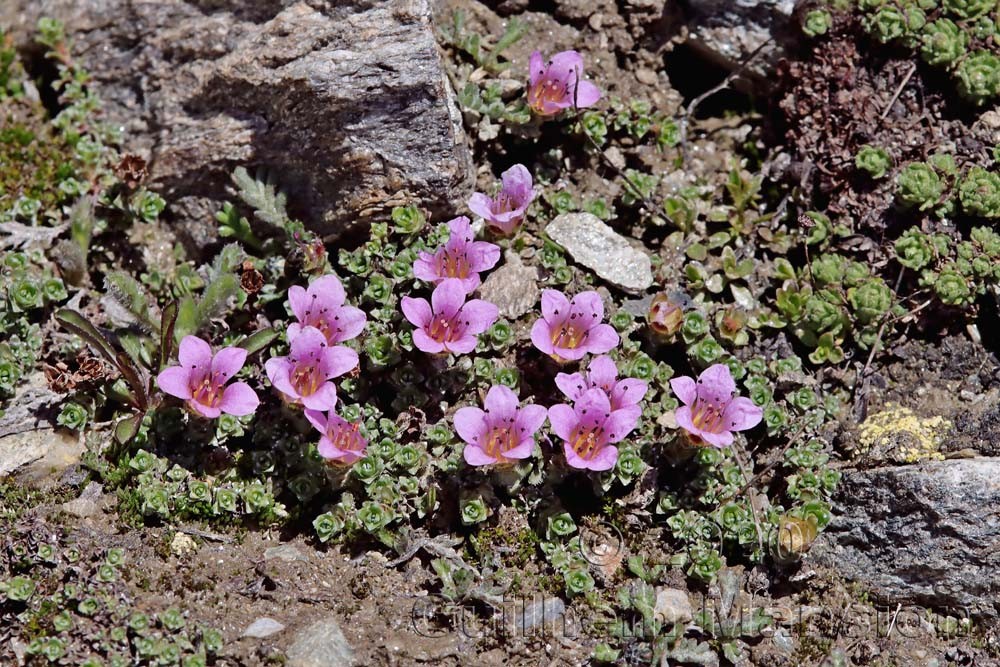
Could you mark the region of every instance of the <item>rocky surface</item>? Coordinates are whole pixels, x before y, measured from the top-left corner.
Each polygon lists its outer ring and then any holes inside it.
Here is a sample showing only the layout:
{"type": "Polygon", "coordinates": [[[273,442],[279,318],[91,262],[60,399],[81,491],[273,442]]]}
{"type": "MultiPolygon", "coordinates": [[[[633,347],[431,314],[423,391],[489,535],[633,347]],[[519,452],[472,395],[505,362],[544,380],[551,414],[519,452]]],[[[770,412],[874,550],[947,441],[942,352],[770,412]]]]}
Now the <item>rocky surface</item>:
{"type": "Polygon", "coordinates": [[[29,47],[40,15],[63,19],[74,41],[73,51],[93,74],[93,84],[105,102],[107,119],[124,130],[127,148],[149,159],[152,184],[170,198],[177,224],[198,247],[214,238],[213,215],[235,165],[264,166],[274,171],[298,209],[291,211],[323,234],[338,234],[400,204],[415,200],[435,211],[452,206],[468,195],[472,182],[471,159],[434,40],[427,0],[317,1],[240,0],[235,2],[96,0],[11,0],[0,5],[0,25],[11,28],[16,44],[29,47]]]}
{"type": "Polygon", "coordinates": [[[574,260],[593,271],[604,280],[628,292],[641,292],[650,286],[653,280],[650,257],[634,246],[597,217],[588,213],[572,213],[558,216],[549,223],[544,231],[552,241],[565,248],[574,260]]]}
{"type": "Polygon", "coordinates": [[[914,603],[995,618],[1000,612],[1000,483],[1000,458],[980,458],[931,462],[914,465],[845,472],[834,507],[836,515],[809,552],[809,561],[831,568],[848,579],[860,582],[891,603],[914,603]]]}
{"type": "Polygon", "coordinates": [[[298,633],[294,641],[287,651],[288,667],[350,667],[355,664],[354,654],[335,617],[327,617],[316,622],[298,633]]]}
{"type": "Polygon", "coordinates": [[[688,3],[690,12],[690,43],[699,51],[724,67],[731,69],[737,67],[759,48],[763,50],[749,70],[763,76],[769,68],[761,63],[774,63],[783,52],[781,47],[790,39],[790,19],[796,4],[795,0],[692,0],[688,3]]]}
{"type": "Polygon", "coordinates": [[[504,318],[517,319],[531,310],[538,302],[540,295],[540,289],[538,285],[538,272],[536,268],[525,265],[516,253],[508,251],[505,256],[505,263],[489,275],[479,289],[480,296],[496,305],[504,318]]]}

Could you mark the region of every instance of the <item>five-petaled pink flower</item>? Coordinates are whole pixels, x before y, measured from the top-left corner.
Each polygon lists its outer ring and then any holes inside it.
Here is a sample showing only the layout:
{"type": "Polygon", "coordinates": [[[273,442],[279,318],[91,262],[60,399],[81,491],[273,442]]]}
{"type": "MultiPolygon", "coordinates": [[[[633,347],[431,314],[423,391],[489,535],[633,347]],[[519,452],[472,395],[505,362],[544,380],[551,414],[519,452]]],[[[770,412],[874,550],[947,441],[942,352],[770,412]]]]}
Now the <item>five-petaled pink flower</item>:
{"type": "Polygon", "coordinates": [[[475,349],[478,335],[488,329],[496,320],[499,314],[497,306],[484,300],[474,299],[465,302],[467,294],[460,279],[449,278],[441,282],[433,291],[430,304],[423,298],[403,297],[401,301],[402,310],[407,320],[416,327],[413,333],[413,341],[418,349],[433,354],[449,352],[456,354],[468,353],[475,349]]]}
{"type": "Polygon", "coordinates": [[[605,354],[619,344],[619,336],[610,325],[602,323],[604,312],[603,302],[596,290],[578,293],[571,301],[562,293],[556,290],[545,289],[541,297],[542,318],[536,321],[531,330],[531,339],[536,348],[560,362],[581,359],[586,353],[605,354]]]}
{"type": "Polygon", "coordinates": [[[323,333],[315,327],[304,327],[290,343],[290,352],[288,356],[271,358],[265,364],[266,373],[273,386],[279,390],[290,403],[302,405],[306,408],[314,410],[333,410],[337,399],[336,387],[331,380],[355,368],[359,361],[358,354],[346,346],[330,346],[323,333]]]}
{"type": "Polygon", "coordinates": [[[513,234],[522,221],[528,206],[534,197],[531,174],[523,164],[516,164],[501,174],[502,188],[495,198],[491,198],[482,193],[474,193],[468,201],[468,208],[484,219],[487,225],[504,235],[509,236],[513,234]]]}
{"type": "Polygon", "coordinates": [[[637,426],[638,416],[633,410],[622,410],[612,411],[609,398],[603,389],[595,387],[586,391],[573,406],[560,403],[549,408],[548,415],[552,431],[564,441],[564,451],[568,465],[575,468],[602,471],[613,468],[618,458],[618,449],[614,444],[619,442],[637,426]]]}
{"type": "Polygon", "coordinates": [[[697,440],[706,442],[718,448],[723,448],[732,444],[734,431],[742,431],[755,427],[762,419],[763,411],[748,398],[736,396],[736,385],[729,368],[723,364],[716,364],[703,371],[697,380],[687,376],[671,379],[671,388],[684,405],[675,410],[675,421],[697,440]]]}
{"type": "Polygon", "coordinates": [[[220,350],[213,356],[211,346],[204,340],[190,335],[184,337],[179,346],[179,366],[166,368],[157,377],[156,381],[159,388],[165,393],[187,401],[188,406],[202,416],[214,419],[225,413],[236,416],[243,416],[253,413],[259,405],[259,399],[251,387],[243,381],[225,385],[245,364],[248,351],[237,347],[227,347],[220,350]]]}
{"type": "Polygon", "coordinates": [[[467,444],[463,452],[464,459],[469,465],[478,466],[499,463],[505,463],[529,457],[533,451],[535,443],[534,435],[546,419],[547,411],[544,407],[530,404],[519,407],[518,397],[511,389],[502,385],[493,385],[484,400],[484,409],[473,407],[464,407],[455,412],[454,425],[457,433],[467,444]]]}
{"type": "Polygon", "coordinates": [[[293,313],[299,322],[289,325],[287,332],[289,341],[294,340],[304,327],[314,327],[324,334],[328,344],[335,345],[358,336],[365,326],[366,318],[364,312],[357,308],[345,304],[346,294],[340,280],[334,275],[326,275],[312,282],[307,289],[300,286],[291,286],[288,291],[288,299],[293,313]]]}
{"type": "Polygon", "coordinates": [[[571,50],[555,54],[546,64],[541,53],[537,51],[531,54],[529,62],[529,84],[527,94],[528,105],[539,115],[546,116],[555,114],[566,108],[585,108],[593,105],[601,98],[601,93],[595,85],[583,79],[583,58],[578,52],[571,50]]]}
{"type": "Polygon", "coordinates": [[[429,282],[438,283],[451,278],[459,279],[466,293],[471,293],[481,282],[479,273],[493,268],[500,259],[500,249],[497,245],[487,242],[475,241],[468,217],[461,216],[448,222],[450,234],[448,241],[433,254],[422,251],[413,265],[413,273],[416,278],[429,282]]]}
{"type": "Polygon", "coordinates": [[[587,391],[596,387],[601,389],[608,395],[612,411],[625,410],[638,419],[641,414],[641,408],[638,404],[644,396],[648,387],[646,382],[633,378],[617,379],[617,367],[610,357],[603,355],[592,359],[587,371],[570,374],[558,373],[554,381],[562,393],[572,401],[578,401],[587,391]]]}
{"type": "Polygon", "coordinates": [[[360,422],[354,423],[346,421],[338,415],[331,411],[326,413],[320,411],[307,409],[303,412],[309,421],[322,435],[318,448],[319,455],[330,462],[349,465],[364,457],[366,452],[367,440],[360,434],[360,422]]]}

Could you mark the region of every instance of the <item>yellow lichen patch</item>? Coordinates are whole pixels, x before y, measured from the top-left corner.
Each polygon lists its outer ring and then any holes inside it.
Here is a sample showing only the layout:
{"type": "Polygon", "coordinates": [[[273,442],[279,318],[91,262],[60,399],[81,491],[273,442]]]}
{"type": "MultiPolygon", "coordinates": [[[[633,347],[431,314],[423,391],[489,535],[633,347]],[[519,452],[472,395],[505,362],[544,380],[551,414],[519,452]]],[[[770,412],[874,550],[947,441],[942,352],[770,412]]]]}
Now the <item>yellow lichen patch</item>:
{"type": "Polygon", "coordinates": [[[953,424],[942,416],[923,418],[914,413],[911,409],[890,403],[880,412],[871,415],[859,426],[859,453],[867,454],[901,463],[911,463],[924,460],[944,460],[944,455],[939,451],[943,438],[953,424]]]}

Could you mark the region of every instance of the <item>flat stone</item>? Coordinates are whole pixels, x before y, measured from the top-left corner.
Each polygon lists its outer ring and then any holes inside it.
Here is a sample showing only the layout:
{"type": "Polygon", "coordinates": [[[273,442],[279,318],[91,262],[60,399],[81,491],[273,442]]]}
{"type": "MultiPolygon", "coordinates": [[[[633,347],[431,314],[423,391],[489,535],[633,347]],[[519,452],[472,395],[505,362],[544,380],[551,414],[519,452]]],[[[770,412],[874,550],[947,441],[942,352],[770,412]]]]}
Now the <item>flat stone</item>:
{"type": "Polygon", "coordinates": [[[69,467],[78,463],[85,449],[83,442],[77,437],[62,429],[41,428],[0,437],[0,477],[16,474],[18,479],[27,483],[43,486],[58,479],[69,467]]]}
{"type": "Polygon", "coordinates": [[[547,626],[558,623],[565,613],[565,603],[559,598],[552,597],[541,600],[534,600],[515,607],[513,616],[515,636],[523,636],[537,628],[546,629],[547,626]]]}
{"type": "Polygon", "coordinates": [[[977,458],[924,462],[920,464],[844,472],[833,506],[835,514],[830,525],[821,533],[807,555],[809,562],[830,568],[847,579],[861,583],[890,604],[917,604],[940,609],[949,608],[993,619],[1000,615],[1000,470],[1000,458],[977,458]]]}
{"type": "Polygon", "coordinates": [[[103,499],[103,487],[100,483],[94,482],[90,482],[84,489],[79,497],[63,504],[63,510],[70,514],[79,518],[89,518],[98,515],[101,510],[101,503],[103,499]]]}
{"type": "Polygon", "coordinates": [[[661,623],[669,625],[688,623],[693,617],[693,610],[687,592],[679,589],[671,588],[662,588],[657,591],[654,609],[654,615],[661,623]]]}
{"type": "Polygon", "coordinates": [[[334,236],[388,215],[394,206],[415,202],[441,216],[456,209],[471,193],[474,172],[460,117],[434,35],[429,0],[347,0],[343,1],[245,0],[226,2],[198,0],[8,0],[0,4],[0,24],[18,47],[32,50],[38,17],[49,16],[64,21],[75,55],[91,76],[89,83],[102,100],[105,119],[124,130],[125,150],[147,158],[152,187],[168,198],[172,222],[191,246],[210,241],[218,225],[212,218],[227,195],[231,171],[238,165],[269,168],[288,195],[291,212],[316,231],[334,236]]]}
{"type": "Polygon", "coordinates": [[[518,318],[530,311],[538,304],[540,293],[537,270],[524,265],[521,259],[516,253],[508,251],[505,255],[505,264],[491,273],[479,288],[480,297],[495,304],[503,317],[513,320],[518,318]]]}
{"type": "Polygon", "coordinates": [[[344,635],[336,618],[330,616],[316,622],[297,633],[293,642],[286,652],[288,667],[352,667],[355,663],[354,652],[344,635]]]}
{"type": "Polygon", "coordinates": [[[276,546],[267,548],[264,553],[264,558],[266,561],[271,560],[280,560],[288,562],[298,561],[303,562],[308,562],[308,557],[291,544],[283,544],[276,546]]]}
{"type": "Polygon", "coordinates": [[[548,224],[545,231],[550,239],[566,249],[575,261],[592,270],[601,278],[625,291],[637,293],[647,289],[653,282],[650,258],[646,253],[636,247],[597,217],[588,213],[570,213],[558,216],[548,224]]]}
{"type": "Polygon", "coordinates": [[[241,637],[257,638],[260,639],[269,637],[280,632],[286,628],[283,624],[273,619],[267,617],[263,617],[257,619],[246,628],[241,637]]]}
{"type": "Polygon", "coordinates": [[[791,16],[796,4],[795,0],[691,0],[689,4],[690,14],[690,43],[724,68],[734,69],[744,62],[760,47],[763,51],[749,68],[750,72],[762,76],[766,75],[769,66],[776,62],[784,52],[784,46],[792,39],[791,16]]]}

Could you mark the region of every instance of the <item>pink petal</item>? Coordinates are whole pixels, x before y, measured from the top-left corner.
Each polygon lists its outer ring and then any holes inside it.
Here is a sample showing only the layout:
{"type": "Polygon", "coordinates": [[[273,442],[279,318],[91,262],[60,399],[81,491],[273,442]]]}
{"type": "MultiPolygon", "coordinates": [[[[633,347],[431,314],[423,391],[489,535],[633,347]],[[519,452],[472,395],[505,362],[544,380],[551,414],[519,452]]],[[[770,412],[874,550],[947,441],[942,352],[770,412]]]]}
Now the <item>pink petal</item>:
{"type": "Polygon", "coordinates": [[[217,418],[222,414],[222,410],[218,407],[209,406],[190,399],[187,404],[191,408],[196,412],[202,416],[211,419],[217,418]]]}
{"type": "Polygon", "coordinates": [[[554,325],[560,323],[568,316],[571,308],[570,303],[566,296],[562,292],[552,289],[546,289],[542,291],[541,300],[541,310],[544,319],[554,325]]]}
{"type": "Polygon", "coordinates": [[[246,382],[235,382],[224,389],[220,403],[218,407],[225,413],[236,416],[244,416],[254,413],[259,405],[259,398],[252,388],[246,382]]]}
{"type": "Polygon", "coordinates": [[[727,406],[723,414],[723,424],[729,431],[741,431],[751,429],[761,422],[763,415],[762,409],[755,404],[749,398],[741,397],[737,397],[727,406]]]}
{"type": "Polygon", "coordinates": [[[363,331],[367,321],[366,314],[360,309],[350,306],[343,306],[333,315],[340,319],[335,319],[332,323],[331,337],[329,341],[332,344],[337,344],[355,338],[363,331]]]}
{"type": "Polygon", "coordinates": [[[319,386],[315,392],[307,396],[301,396],[300,401],[305,408],[324,411],[335,409],[337,400],[337,391],[335,385],[331,382],[325,382],[319,386]]]}
{"type": "Polygon", "coordinates": [[[302,331],[303,327],[300,323],[295,322],[288,325],[286,332],[286,337],[290,344],[294,341],[302,331]]]}
{"type": "Polygon", "coordinates": [[[421,252],[417,260],[414,261],[412,269],[414,277],[425,282],[436,282],[441,278],[435,269],[435,260],[433,256],[425,252],[421,252]]]}
{"type": "Polygon", "coordinates": [[[214,356],[211,366],[212,379],[219,384],[223,384],[242,369],[246,361],[247,353],[245,349],[237,347],[227,347],[222,349],[214,356]]]}
{"type": "Polygon", "coordinates": [[[341,376],[357,367],[359,363],[359,358],[358,353],[354,350],[345,346],[338,345],[334,346],[326,347],[323,351],[320,358],[320,371],[324,378],[329,379],[341,376]]]}
{"type": "Polygon", "coordinates": [[[178,357],[181,365],[188,369],[197,368],[206,372],[210,370],[212,363],[212,353],[211,346],[205,341],[195,336],[188,335],[183,338],[180,344],[178,357]]]}
{"type": "Polygon", "coordinates": [[[491,424],[513,422],[517,415],[519,400],[516,394],[509,388],[503,385],[494,385],[489,390],[484,401],[484,407],[491,424]]]}
{"type": "Polygon", "coordinates": [[[533,197],[533,192],[532,188],[533,184],[531,175],[527,168],[522,164],[516,164],[501,174],[502,184],[502,191],[510,196],[514,201],[518,202],[519,208],[525,207],[533,197]]]}
{"type": "MultiPolygon", "coordinates": [[[[445,350],[445,346],[438,341],[432,338],[422,329],[415,329],[412,334],[414,345],[421,351],[432,354],[440,354],[445,350]]],[[[473,339],[473,350],[475,346],[475,339],[473,339]]]]}
{"type": "Polygon", "coordinates": [[[610,416],[606,420],[604,425],[607,441],[611,443],[615,443],[619,442],[627,436],[636,427],[641,416],[641,410],[636,406],[617,410],[612,412],[610,416]]]}
{"type": "Polygon", "coordinates": [[[699,436],[706,442],[719,449],[733,445],[734,437],[731,431],[724,431],[720,433],[711,433],[706,431],[702,431],[699,436]]]}
{"type": "Polygon", "coordinates": [[[697,390],[698,397],[720,406],[728,403],[736,395],[736,386],[731,374],[729,367],[724,364],[716,364],[703,371],[699,377],[697,390]]]}
{"type": "Polygon", "coordinates": [[[468,208],[476,215],[486,220],[491,220],[493,215],[491,206],[492,202],[488,196],[482,193],[477,193],[472,194],[468,202],[468,208]]]}
{"type": "Polygon", "coordinates": [[[467,294],[461,280],[453,278],[448,278],[439,283],[432,293],[431,302],[434,315],[442,315],[447,318],[451,317],[464,305],[467,294]]]}
{"type": "Polygon", "coordinates": [[[529,82],[531,86],[534,86],[545,73],[546,67],[542,54],[538,51],[534,51],[530,56],[529,61],[529,82]]]}
{"type": "Polygon", "coordinates": [[[459,279],[462,283],[463,288],[467,294],[471,294],[481,283],[480,275],[474,272],[464,279],[459,279]]]}
{"type": "Polygon", "coordinates": [[[564,443],[564,452],[567,464],[571,467],[578,469],[588,469],[588,462],[579,456],[572,447],[568,441],[564,443]]]}
{"type": "Polygon", "coordinates": [[[579,52],[572,50],[555,53],[550,59],[548,64],[547,73],[549,77],[564,83],[570,83],[576,81],[578,77],[582,74],[584,67],[583,59],[579,52]]]}
{"type": "Polygon", "coordinates": [[[479,408],[470,406],[461,408],[454,413],[453,422],[456,432],[463,441],[472,444],[478,443],[480,439],[487,434],[488,427],[485,412],[479,408]]]}
{"type": "Polygon", "coordinates": [[[157,376],[156,383],[160,390],[171,396],[186,400],[191,398],[192,394],[190,386],[190,371],[180,366],[174,366],[164,370],[157,376]]]}
{"type": "Polygon", "coordinates": [[[611,392],[611,401],[613,406],[621,407],[637,405],[641,401],[648,389],[647,382],[632,378],[628,378],[616,383],[611,392]]]}
{"type": "Polygon", "coordinates": [[[562,359],[568,361],[573,361],[581,359],[587,354],[588,350],[587,346],[582,346],[574,348],[570,348],[553,345],[553,355],[556,355],[562,359]]]}
{"type": "Polygon", "coordinates": [[[477,445],[467,444],[463,451],[463,457],[467,464],[473,466],[479,466],[497,463],[498,459],[489,456],[480,448],[477,445]]]}
{"type": "Polygon", "coordinates": [[[586,462],[586,467],[593,471],[604,471],[612,469],[616,464],[619,452],[617,447],[613,445],[607,445],[600,448],[592,458],[586,462]]]}
{"type": "Polygon", "coordinates": [[[537,349],[546,354],[552,354],[554,350],[551,340],[551,335],[548,323],[543,319],[538,319],[531,328],[531,341],[537,349]]]}
{"type": "Polygon", "coordinates": [[[491,269],[498,263],[501,254],[499,246],[488,242],[473,242],[469,251],[471,270],[477,272],[487,271],[491,269]]]}
{"type": "Polygon", "coordinates": [[[620,337],[611,325],[605,324],[600,324],[590,329],[585,343],[582,348],[584,352],[589,352],[595,354],[603,354],[615,348],[620,342],[620,337]]]}
{"type": "Polygon", "coordinates": [[[363,458],[366,454],[366,450],[361,450],[359,451],[345,451],[341,457],[341,461],[346,464],[350,465],[363,458]]]}
{"type": "Polygon", "coordinates": [[[674,393],[683,404],[688,405],[692,405],[695,401],[697,397],[697,384],[693,378],[688,376],[682,376],[670,379],[670,385],[674,393]]]}
{"type": "Polygon", "coordinates": [[[509,459],[524,459],[530,457],[534,451],[535,443],[533,437],[529,437],[520,441],[517,445],[503,453],[504,456],[509,459]]]}
{"type": "Polygon", "coordinates": [[[479,339],[474,335],[466,334],[454,340],[449,341],[444,344],[444,348],[454,354],[468,354],[475,350],[479,339]]]}
{"type": "Polygon", "coordinates": [[[609,356],[603,355],[597,357],[591,361],[588,370],[588,378],[591,384],[603,387],[610,387],[614,385],[618,372],[616,365],[609,356]]]}
{"type": "Polygon", "coordinates": [[[317,447],[318,452],[324,459],[336,461],[342,461],[346,455],[350,453],[337,447],[327,436],[323,436],[320,441],[317,447]]]}
{"type": "Polygon", "coordinates": [[[279,391],[293,400],[297,400],[300,397],[297,391],[290,382],[290,374],[294,367],[287,357],[276,357],[270,359],[265,362],[265,371],[268,378],[272,385],[279,391]]]}
{"type": "Polygon", "coordinates": [[[404,315],[409,322],[418,328],[425,328],[431,321],[433,316],[430,305],[425,299],[405,296],[401,299],[401,308],[404,315]]]}
{"type": "Polygon", "coordinates": [[[533,435],[539,430],[546,420],[548,412],[544,406],[528,404],[520,408],[516,419],[515,426],[518,430],[519,436],[521,439],[529,438],[533,439],[533,435]]]}
{"type": "Polygon", "coordinates": [[[317,328],[310,326],[306,326],[301,328],[299,333],[291,343],[290,348],[290,357],[298,363],[308,362],[310,360],[319,360],[321,354],[327,347],[327,343],[325,335],[317,328]]]}
{"type": "Polygon", "coordinates": [[[575,106],[578,108],[584,108],[592,106],[600,100],[602,94],[598,88],[593,83],[584,80],[578,83],[575,90],[575,106]]]}
{"type": "Polygon", "coordinates": [[[675,420],[679,426],[691,434],[700,436],[701,430],[693,424],[691,409],[688,405],[684,405],[675,410],[675,420]]]}
{"type": "Polygon", "coordinates": [[[318,302],[321,299],[323,304],[329,307],[341,306],[345,302],[346,294],[338,276],[330,274],[321,277],[311,283],[308,289],[308,294],[310,298],[315,294],[318,302]]]}
{"type": "Polygon", "coordinates": [[[288,288],[288,298],[289,304],[294,315],[301,323],[306,317],[305,313],[308,306],[309,299],[305,288],[295,285],[288,288]]]}
{"type": "Polygon", "coordinates": [[[575,411],[581,424],[594,425],[602,425],[611,413],[609,398],[603,389],[597,388],[593,388],[586,391],[575,404],[575,411]]]}
{"type": "Polygon", "coordinates": [[[494,324],[499,315],[498,307],[494,304],[484,300],[474,299],[462,306],[459,318],[466,327],[466,332],[470,334],[478,334],[485,331],[494,324]]]}
{"type": "Polygon", "coordinates": [[[325,434],[327,431],[328,418],[326,413],[319,411],[306,409],[304,412],[305,417],[313,426],[318,432],[325,434]]]}
{"type": "Polygon", "coordinates": [[[568,374],[562,373],[558,373],[555,379],[555,383],[559,390],[568,398],[574,401],[578,399],[589,386],[581,373],[568,374]]]}
{"type": "Polygon", "coordinates": [[[592,290],[588,292],[581,292],[573,297],[573,301],[570,305],[570,316],[576,315],[576,320],[590,326],[597,324],[604,319],[604,303],[601,299],[601,295],[592,290]]]}
{"type": "Polygon", "coordinates": [[[471,227],[471,222],[467,216],[459,216],[448,222],[449,232],[450,232],[449,241],[454,240],[461,240],[467,242],[471,242],[474,237],[471,227]]]}
{"type": "Polygon", "coordinates": [[[548,417],[551,429],[562,440],[569,441],[572,435],[573,431],[577,426],[579,421],[576,413],[571,406],[564,404],[557,404],[548,408],[548,417]]]}

